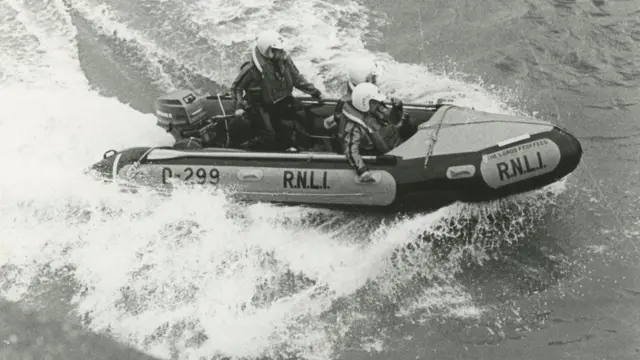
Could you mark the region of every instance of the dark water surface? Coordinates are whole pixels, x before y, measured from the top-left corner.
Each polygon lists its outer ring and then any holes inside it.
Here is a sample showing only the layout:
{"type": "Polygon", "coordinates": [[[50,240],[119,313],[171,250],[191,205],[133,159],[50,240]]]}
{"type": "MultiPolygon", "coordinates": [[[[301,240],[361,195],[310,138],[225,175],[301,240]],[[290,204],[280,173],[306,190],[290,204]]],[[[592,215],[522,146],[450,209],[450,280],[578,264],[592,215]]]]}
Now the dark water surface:
{"type": "MultiPolygon", "coordinates": [[[[509,318],[511,307],[528,313],[520,323],[503,325],[504,336],[467,336],[465,327],[442,325],[416,343],[410,354],[430,353],[444,359],[516,359],[572,358],[589,359],[630,359],[638,357],[640,328],[637,324],[639,299],[640,267],[638,260],[638,146],[640,136],[640,3],[629,1],[588,2],[558,1],[475,2],[471,1],[406,1],[400,6],[388,2],[370,1],[371,7],[386,13],[388,23],[380,28],[384,36],[372,46],[393,55],[398,61],[422,62],[431,68],[448,72],[459,71],[481,77],[484,82],[514,93],[513,106],[535,112],[540,116],[577,134],[583,143],[585,154],[584,161],[570,182],[570,189],[562,200],[557,216],[531,240],[554,257],[564,257],[571,270],[556,284],[542,293],[523,296],[511,304],[498,306],[509,318]],[[539,329],[525,334],[513,333],[519,325],[539,329]]],[[[499,287],[511,269],[487,264],[474,282],[483,290],[499,287]]],[[[476,335],[486,332],[476,328],[476,335]]]]}

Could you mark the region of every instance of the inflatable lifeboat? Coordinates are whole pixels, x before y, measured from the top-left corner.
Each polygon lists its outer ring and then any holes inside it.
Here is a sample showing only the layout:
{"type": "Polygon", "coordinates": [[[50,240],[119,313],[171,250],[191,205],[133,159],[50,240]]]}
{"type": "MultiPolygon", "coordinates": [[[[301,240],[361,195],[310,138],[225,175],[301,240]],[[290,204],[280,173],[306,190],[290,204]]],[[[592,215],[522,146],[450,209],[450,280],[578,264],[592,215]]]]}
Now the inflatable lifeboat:
{"type": "Polygon", "coordinates": [[[244,201],[310,205],[334,208],[352,208],[377,210],[416,211],[432,210],[456,202],[485,202],[539,189],[563,178],[576,169],[582,156],[581,144],[571,133],[554,125],[531,118],[489,113],[444,103],[423,105],[405,104],[404,111],[409,114],[413,129],[402,144],[382,156],[363,156],[374,176],[374,182],[362,183],[341,152],[326,125],[330,123],[337,100],[316,100],[304,97],[296,98],[299,105],[297,118],[286,122],[300,145],[294,150],[273,151],[244,149],[239,146],[251,136],[247,121],[234,119],[232,99],[227,94],[199,96],[189,90],[178,90],[158,98],[155,102],[158,125],[172,134],[176,141],[172,147],[139,147],[109,151],[90,170],[106,180],[170,189],[178,183],[207,188],[226,188],[233,197],[244,201]]]}

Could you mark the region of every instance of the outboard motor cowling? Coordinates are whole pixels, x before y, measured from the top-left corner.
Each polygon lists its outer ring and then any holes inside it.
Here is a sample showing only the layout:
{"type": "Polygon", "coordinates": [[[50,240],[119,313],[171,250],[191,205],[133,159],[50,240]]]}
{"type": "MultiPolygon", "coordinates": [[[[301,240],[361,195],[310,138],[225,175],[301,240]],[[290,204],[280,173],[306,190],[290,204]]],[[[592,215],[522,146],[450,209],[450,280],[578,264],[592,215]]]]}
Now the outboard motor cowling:
{"type": "Polygon", "coordinates": [[[194,92],[187,90],[176,90],[165,95],[158,97],[155,102],[155,109],[157,120],[157,125],[164,129],[172,135],[176,141],[178,141],[189,136],[184,136],[184,132],[191,132],[200,130],[207,125],[206,121],[209,117],[205,108],[203,98],[197,96],[194,92]]]}

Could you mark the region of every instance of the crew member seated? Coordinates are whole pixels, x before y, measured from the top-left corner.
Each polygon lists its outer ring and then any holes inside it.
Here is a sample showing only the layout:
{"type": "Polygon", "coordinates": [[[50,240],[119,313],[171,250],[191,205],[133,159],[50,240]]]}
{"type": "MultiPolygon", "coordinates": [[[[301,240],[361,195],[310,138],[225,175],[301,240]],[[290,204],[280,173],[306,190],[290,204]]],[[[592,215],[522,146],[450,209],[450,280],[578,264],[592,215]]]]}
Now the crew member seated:
{"type": "Polygon", "coordinates": [[[345,155],[349,163],[363,182],[370,182],[374,180],[367,166],[362,159],[362,155],[381,155],[386,153],[401,144],[402,140],[399,133],[399,129],[404,122],[402,102],[392,98],[392,108],[388,112],[384,103],[386,99],[377,86],[371,83],[365,82],[354,87],[351,100],[345,102],[340,114],[338,129],[338,135],[342,142],[345,155]]]}
{"type": "MultiPolygon", "coordinates": [[[[339,137],[337,125],[341,122],[342,110],[344,103],[351,100],[353,89],[358,85],[362,83],[369,83],[377,85],[377,79],[379,75],[379,70],[377,64],[372,61],[360,59],[354,60],[347,65],[347,93],[337,102],[333,116],[326,118],[324,124],[325,128],[333,131],[335,139],[339,137]]],[[[408,126],[403,125],[401,135],[404,139],[411,130],[408,126]]],[[[338,146],[333,146],[334,150],[339,153],[344,153],[342,146],[342,142],[338,139],[338,146]]],[[[409,115],[403,111],[402,115],[406,125],[409,125],[409,115]]],[[[398,103],[400,108],[402,108],[402,102],[392,97],[391,102],[398,103]]]]}
{"type": "MultiPolygon", "coordinates": [[[[341,112],[344,103],[351,100],[351,95],[354,87],[361,83],[366,82],[376,84],[378,73],[377,65],[372,61],[366,61],[359,57],[349,62],[346,67],[347,73],[346,89],[346,94],[338,100],[334,109],[333,114],[323,119],[321,126],[325,135],[320,136],[321,140],[316,142],[306,150],[311,151],[327,151],[342,154],[343,150],[341,142],[338,136],[338,125],[341,112]]],[[[309,144],[303,144],[302,149],[304,146],[309,144]]]]}
{"type": "Polygon", "coordinates": [[[334,119],[336,126],[339,121],[338,119],[342,110],[344,103],[351,100],[353,89],[358,85],[365,82],[377,85],[378,70],[377,66],[374,62],[366,61],[352,61],[347,67],[347,93],[337,102],[334,114],[334,119]]]}
{"type": "Polygon", "coordinates": [[[256,39],[256,45],[252,50],[251,59],[243,64],[240,72],[232,84],[230,91],[236,107],[235,115],[242,118],[246,110],[251,109],[257,117],[261,118],[264,129],[259,137],[246,144],[253,149],[256,145],[266,149],[285,149],[293,145],[292,136],[282,122],[282,118],[295,119],[299,104],[292,94],[294,87],[313,97],[322,99],[322,93],[301,74],[292,60],[284,49],[284,43],[281,36],[276,31],[266,31],[259,34],[256,39]],[[243,97],[243,91],[246,92],[246,101],[243,97]]]}

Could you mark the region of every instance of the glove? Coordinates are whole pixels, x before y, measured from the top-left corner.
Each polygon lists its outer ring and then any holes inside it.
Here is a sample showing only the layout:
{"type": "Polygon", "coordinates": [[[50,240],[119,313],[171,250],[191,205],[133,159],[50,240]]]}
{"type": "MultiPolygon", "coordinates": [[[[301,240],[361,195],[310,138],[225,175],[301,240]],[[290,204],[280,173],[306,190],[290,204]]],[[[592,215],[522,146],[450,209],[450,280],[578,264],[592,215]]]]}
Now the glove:
{"type": "Polygon", "coordinates": [[[375,182],[375,178],[374,180],[373,175],[371,172],[371,171],[368,170],[366,171],[360,175],[360,181],[366,183],[368,183],[375,182]]]}
{"type": "Polygon", "coordinates": [[[238,118],[242,117],[243,116],[245,111],[242,109],[237,109],[235,112],[235,116],[238,118]]]}
{"type": "Polygon", "coordinates": [[[317,99],[321,102],[322,102],[324,98],[323,94],[319,91],[315,92],[312,96],[312,97],[317,99]]]}
{"type": "Polygon", "coordinates": [[[392,107],[397,109],[401,109],[403,108],[403,104],[402,100],[398,99],[394,97],[391,98],[391,103],[392,107]]]}
{"type": "Polygon", "coordinates": [[[325,129],[330,129],[337,125],[337,123],[335,117],[336,116],[330,116],[326,118],[325,118],[323,122],[323,125],[325,129]]]}

